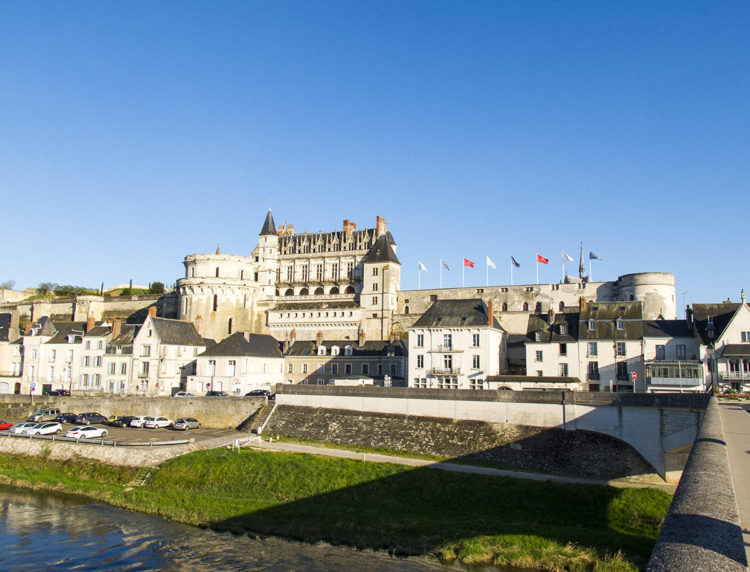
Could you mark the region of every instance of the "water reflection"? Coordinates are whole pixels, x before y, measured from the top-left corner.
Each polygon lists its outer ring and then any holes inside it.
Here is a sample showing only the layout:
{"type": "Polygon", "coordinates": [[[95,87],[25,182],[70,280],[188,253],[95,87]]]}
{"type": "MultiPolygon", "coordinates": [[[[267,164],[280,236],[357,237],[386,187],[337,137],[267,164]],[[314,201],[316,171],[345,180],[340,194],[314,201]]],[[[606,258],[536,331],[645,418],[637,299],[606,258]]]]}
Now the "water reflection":
{"type": "Polygon", "coordinates": [[[438,564],[425,559],[407,561],[390,558],[382,553],[362,552],[340,547],[301,544],[272,538],[260,539],[215,532],[167,521],[155,516],[126,512],[106,505],[69,497],[38,493],[29,493],[0,488],[0,567],[9,570],[96,570],[107,569],[130,570],[261,570],[270,571],[303,570],[405,570],[409,571],[445,569],[438,564]]]}

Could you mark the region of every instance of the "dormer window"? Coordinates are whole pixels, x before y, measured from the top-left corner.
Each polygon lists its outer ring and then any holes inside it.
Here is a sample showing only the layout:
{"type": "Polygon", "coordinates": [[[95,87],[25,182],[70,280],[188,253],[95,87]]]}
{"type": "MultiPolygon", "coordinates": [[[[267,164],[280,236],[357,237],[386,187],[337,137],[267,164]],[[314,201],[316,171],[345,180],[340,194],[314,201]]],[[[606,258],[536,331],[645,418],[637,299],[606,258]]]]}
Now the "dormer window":
{"type": "Polygon", "coordinates": [[[353,350],[352,346],[348,345],[344,347],[345,351],[345,355],[347,356],[349,356],[353,355],[353,350]]]}
{"type": "Polygon", "coordinates": [[[591,331],[595,331],[596,329],[596,321],[594,320],[588,320],[588,329],[591,331]]]}
{"type": "Polygon", "coordinates": [[[338,346],[333,346],[331,349],[331,355],[334,356],[338,356],[340,352],[340,350],[338,346]]]}
{"type": "Polygon", "coordinates": [[[537,331],[536,333],[535,331],[535,341],[537,342],[541,342],[542,340],[542,333],[541,331],[537,331]]]}
{"type": "Polygon", "coordinates": [[[559,328],[561,336],[562,335],[567,335],[568,333],[568,328],[567,324],[561,324],[559,328]]]}
{"type": "Polygon", "coordinates": [[[318,349],[318,354],[319,356],[323,356],[326,355],[326,350],[325,346],[319,346],[318,349]]]}
{"type": "Polygon", "coordinates": [[[616,326],[617,330],[624,330],[624,320],[620,318],[618,318],[616,322],[616,326]]]}

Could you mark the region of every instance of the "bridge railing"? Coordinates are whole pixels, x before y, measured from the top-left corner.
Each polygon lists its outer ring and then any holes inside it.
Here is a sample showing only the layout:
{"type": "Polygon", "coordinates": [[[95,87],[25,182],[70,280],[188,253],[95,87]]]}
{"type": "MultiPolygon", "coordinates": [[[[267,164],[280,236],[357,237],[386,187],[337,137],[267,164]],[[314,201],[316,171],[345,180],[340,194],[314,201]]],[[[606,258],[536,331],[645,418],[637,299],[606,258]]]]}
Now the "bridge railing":
{"type": "Polygon", "coordinates": [[[717,398],[711,397],[697,437],[647,567],[648,572],[684,570],[741,571],[747,570],[747,562],[733,482],[731,477],[726,443],[717,398]]]}

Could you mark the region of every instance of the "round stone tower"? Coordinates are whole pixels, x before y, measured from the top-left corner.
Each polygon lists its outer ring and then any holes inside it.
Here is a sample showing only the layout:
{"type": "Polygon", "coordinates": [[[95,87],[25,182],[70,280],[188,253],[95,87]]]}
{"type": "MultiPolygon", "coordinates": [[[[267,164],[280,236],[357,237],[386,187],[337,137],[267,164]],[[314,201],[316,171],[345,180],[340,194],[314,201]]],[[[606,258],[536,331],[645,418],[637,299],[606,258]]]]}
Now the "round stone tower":
{"type": "Polygon", "coordinates": [[[615,285],[615,299],[625,301],[641,301],[643,305],[643,318],[649,320],[657,319],[661,315],[665,319],[676,319],[675,277],[673,273],[653,272],[627,274],[617,278],[615,285]]]}

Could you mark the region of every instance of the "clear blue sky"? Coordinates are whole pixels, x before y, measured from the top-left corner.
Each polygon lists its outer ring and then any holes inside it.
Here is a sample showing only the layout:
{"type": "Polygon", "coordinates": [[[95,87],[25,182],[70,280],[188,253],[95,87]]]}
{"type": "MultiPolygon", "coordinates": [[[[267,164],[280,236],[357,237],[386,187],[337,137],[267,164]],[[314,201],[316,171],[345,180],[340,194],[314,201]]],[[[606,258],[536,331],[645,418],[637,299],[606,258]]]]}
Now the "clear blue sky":
{"type": "Polygon", "coordinates": [[[298,231],[338,230],[344,217],[372,227],[377,214],[385,217],[398,243],[404,289],[417,287],[417,261],[421,259],[431,272],[422,275],[422,287],[437,287],[439,258],[452,265],[443,286],[461,285],[461,257],[474,259],[478,268],[466,271],[466,285],[484,285],[486,255],[499,266],[489,274],[492,284],[509,283],[509,256],[520,261],[515,283],[534,283],[536,251],[551,259],[540,271],[541,281],[560,280],[562,249],[577,257],[580,240],[604,259],[593,266],[596,280],[639,271],[672,271],[687,302],[738,300],[741,287],[750,288],[747,254],[750,157],[750,2],[385,2],[329,1],[207,2],[4,2],[0,3],[0,282],[13,279],[21,289],[44,281],[91,286],[159,281],[170,284],[183,274],[183,255],[221,248],[226,253],[247,254],[255,245],[270,198],[277,223],[294,222],[298,231]]]}

